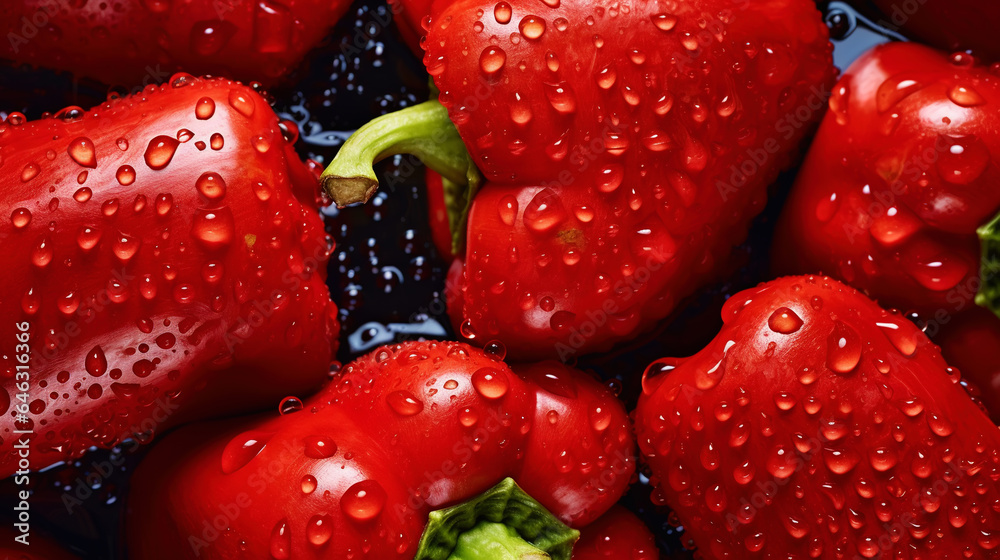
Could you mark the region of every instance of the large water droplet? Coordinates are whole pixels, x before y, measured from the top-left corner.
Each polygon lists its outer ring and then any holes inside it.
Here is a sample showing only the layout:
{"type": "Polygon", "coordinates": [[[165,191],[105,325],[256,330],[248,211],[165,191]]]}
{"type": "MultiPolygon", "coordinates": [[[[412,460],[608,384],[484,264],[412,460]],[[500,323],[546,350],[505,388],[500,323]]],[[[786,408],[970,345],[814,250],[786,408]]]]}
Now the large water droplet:
{"type": "Polygon", "coordinates": [[[196,118],[200,120],[205,120],[210,118],[214,115],[216,106],[214,100],[209,97],[201,97],[196,104],[195,110],[196,118]]]}
{"type": "Polygon", "coordinates": [[[505,25],[510,22],[512,15],[512,8],[507,2],[501,1],[496,4],[494,8],[494,16],[497,23],[505,25]]]}
{"type": "Polygon", "coordinates": [[[506,53],[502,48],[491,46],[484,49],[480,56],[480,67],[484,73],[491,75],[500,71],[504,66],[506,62],[506,53]]]}
{"type": "Polygon", "coordinates": [[[150,141],[144,154],[144,159],[147,165],[150,169],[157,170],[163,169],[168,165],[175,154],[179,141],[175,138],[169,136],[161,135],[155,137],[150,141]]]}
{"type": "Polygon", "coordinates": [[[249,118],[254,114],[255,108],[255,102],[249,91],[234,89],[229,92],[228,99],[230,106],[234,108],[237,112],[244,116],[249,118]]]}
{"type": "Polygon", "coordinates": [[[519,29],[522,35],[529,39],[534,40],[538,39],[544,34],[546,26],[544,19],[534,15],[526,15],[521,21],[519,25],[519,29]]]}
{"type": "Polygon", "coordinates": [[[966,185],[971,183],[980,177],[984,173],[990,162],[990,152],[986,145],[978,136],[970,136],[960,137],[939,137],[940,142],[947,148],[941,151],[936,163],[938,172],[943,180],[953,184],[966,185]]]}
{"type": "Polygon", "coordinates": [[[108,363],[102,348],[99,346],[95,346],[87,355],[85,359],[85,369],[91,376],[98,377],[102,375],[107,371],[108,363]]]}
{"type": "Polygon", "coordinates": [[[962,107],[973,107],[985,104],[986,102],[985,98],[969,85],[963,84],[957,84],[948,91],[948,96],[951,101],[962,107]]]}
{"type": "Polygon", "coordinates": [[[235,223],[231,210],[227,207],[210,210],[200,209],[196,212],[191,228],[192,235],[204,245],[207,249],[214,250],[226,247],[232,242],[235,232],[235,223]]]}
{"type": "Polygon", "coordinates": [[[483,397],[490,400],[502,399],[507,393],[510,387],[509,380],[504,373],[496,369],[488,367],[484,367],[477,370],[472,377],[472,383],[477,392],[483,397]]]}
{"type": "Polygon", "coordinates": [[[550,188],[546,188],[536,194],[525,209],[523,216],[523,222],[528,229],[539,233],[548,231],[562,223],[567,217],[566,211],[558,194],[550,188]]]}
{"type": "Polygon", "coordinates": [[[20,229],[29,225],[32,216],[30,211],[26,208],[21,207],[14,210],[11,215],[11,223],[15,228],[20,229]]]}
{"type": "Polygon", "coordinates": [[[380,515],[386,503],[387,496],[382,486],[376,480],[364,480],[353,485],[347,490],[341,499],[341,507],[344,514],[353,521],[361,523],[371,521],[380,515]]]}

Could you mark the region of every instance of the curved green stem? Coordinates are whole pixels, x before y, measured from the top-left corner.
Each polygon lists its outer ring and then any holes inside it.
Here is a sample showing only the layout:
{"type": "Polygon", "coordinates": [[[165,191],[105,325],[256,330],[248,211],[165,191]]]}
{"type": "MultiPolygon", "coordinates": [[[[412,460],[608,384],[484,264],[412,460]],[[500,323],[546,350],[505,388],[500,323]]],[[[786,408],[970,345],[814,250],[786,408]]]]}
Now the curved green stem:
{"type": "Polygon", "coordinates": [[[976,230],[980,239],[982,252],[980,274],[981,283],[979,291],[976,297],[976,304],[989,309],[1000,318],[1000,213],[988,223],[976,230]]]}
{"type": "Polygon", "coordinates": [[[448,117],[447,111],[437,100],[433,100],[376,118],[355,132],[344,144],[321,176],[322,186],[339,207],[367,201],[379,185],[372,165],[386,158],[400,154],[416,155],[425,165],[454,183],[467,185],[478,182],[479,174],[457,130],[448,117]]]}
{"type": "Polygon", "coordinates": [[[541,560],[550,558],[554,560],[570,560],[573,545],[579,537],[579,532],[565,525],[516,485],[509,477],[481,495],[467,502],[431,513],[414,560],[541,560]]]}
{"type": "Polygon", "coordinates": [[[457,544],[448,560],[550,560],[550,555],[529,543],[520,536],[516,530],[500,523],[481,522],[471,529],[466,531],[459,536],[457,544]]]}

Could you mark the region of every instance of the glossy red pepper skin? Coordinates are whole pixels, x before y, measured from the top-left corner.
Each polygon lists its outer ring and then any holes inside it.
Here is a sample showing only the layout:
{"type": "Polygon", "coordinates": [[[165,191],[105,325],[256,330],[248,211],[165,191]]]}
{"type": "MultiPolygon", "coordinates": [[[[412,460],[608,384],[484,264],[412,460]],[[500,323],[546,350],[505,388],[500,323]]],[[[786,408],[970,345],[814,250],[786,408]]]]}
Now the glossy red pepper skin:
{"type": "Polygon", "coordinates": [[[988,310],[976,307],[955,316],[948,324],[938,327],[939,333],[934,339],[941,347],[942,354],[951,366],[957,369],[963,378],[971,382],[979,392],[978,396],[989,412],[995,423],[1000,421],[1000,321],[988,310]]]}
{"type": "Polygon", "coordinates": [[[783,557],[836,557],[838,552],[853,557],[962,559],[968,556],[992,560],[1000,556],[1000,511],[980,506],[1000,498],[1000,431],[968,396],[934,344],[901,314],[886,311],[855,289],[825,277],[783,277],[730,297],[723,310],[724,325],[711,344],[689,358],[666,358],[651,365],[643,379],[643,392],[634,415],[638,440],[658,495],[674,509],[705,560],[760,558],[774,550],[783,557]]]}
{"type": "MultiPolygon", "coordinates": [[[[826,272],[862,289],[884,305],[918,313],[932,336],[945,333],[975,306],[974,299],[982,284],[980,277],[981,253],[976,231],[1000,212],[1000,169],[996,154],[1000,154],[1000,84],[994,71],[966,55],[951,56],[913,43],[895,43],[874,48],[853,64],[836,86],[828,112],[802,168],[779,222],[773,251],[776,273],[826,272]]],[[[955,360],[966,366],[960,369],[987,393],[992,391],[995,369],[981,369],[973,357],[955,360]]],[[[991,324],[987,329],[1000,330],[1000,319],[985,317],[976,321],[991,324]]],[[[997,414],[995,394],[984,399],[997,414]]],[[[981,347],[977,354],[996,354],[995,348],[981,347]]]]}
{"type": "Polygon", "coordinates": [[[555,361],[509,369],[499,358],[456,342],[414,342],[379,349],[343,368],[320,393],[305,402],[301,411],[283,416],[272,414],[183,429],[160,444],[137,470],[129,505],[129,545],[132,558],[225,558],[266,556],[276,546],[293,557],[344,558],[364,552],[372,559],[413,557],[428,511],[468,500],[508,476],[564,522],[580,527],[596,519],[615,503],[629,483],[634,469],[634,447],[625,410],[607,388],[555,361]],[[220,529],[208,530],[220,515],[220,529]],[[225,513],[231,503],[239,514],[225,513]]]}
{"type": "Polygon", "coordinates": [[[6,31],[0,58],[69,72],[129,90],[163,82],[176,72],[219,75],[248,82],[274,83],[294,69],[309,51],[319,44],[351,3],[346,0],[125,0],[120,2],[23,0],[0,5],[0,27],[6,31]]]}
{"type": "Polygon", "coordinates": [[[681,299],[717,275],[732,246],[740,242],[752,217],[764,206],[768,185],[791,160],[799,140],[820,115],[821,102],[833,76],[826,30],[813,3],[795,0],[769,5],[707,0],[681,2],[671,15],[653,3],[622,10],[611,2],[562,1],[557,8],[534,2],[502,3],[469,0],[434,4],[424,62],[441,92],[440,98],[486,181],[472,202],[465,253],[458,260],[450,313],[457,329],[481,341],[500,339],[522,359],[603,351],[648,329],[668,314],[681,299]],[[697,24],[703,14],[709,14],[722,42],[697,24]],[[790,124],[796,109],[802,109],[802,119],[790,124]],[[750,155],[766,153],[759,165],[750,155]]]}
{"type": "Polygon", "coordinates": [[[5,477],[18,468],[15,429],[32,429],[31,470],[76,457],[92,446],[108,448],[131,436],[143,441],[183,422],[254,410],[290,391],[309,393],[325,381],[339,328],[325,281],[329,245],[317,207],[318,185],[315,175],[301,162],[267,102],[250,88],[224,79],[198,79],[179,74],[169,85],[148,87],[142,94],[113,100],[91,110],[71,110],[52,118],[26,122],[16,113],[0,126],[0,156],[6,171],[0,178],[0,197],[5,214],[0,222],[5,274],[0,279],[0,338],[13,344],[21,336],[30,351],[26,387],[20,355],[12,346],[0,356],[1,474],[5,477]],[[15,422],[25,412],[29,422],[15,422]]]}
{"type": "Polygon", "coordinates": [[[599,519],[582,529],[580,539],[573,548],[572,560],[659,560],[660,554],[652,534],[639,518],[622,506],[616,505],[599,519]]]}

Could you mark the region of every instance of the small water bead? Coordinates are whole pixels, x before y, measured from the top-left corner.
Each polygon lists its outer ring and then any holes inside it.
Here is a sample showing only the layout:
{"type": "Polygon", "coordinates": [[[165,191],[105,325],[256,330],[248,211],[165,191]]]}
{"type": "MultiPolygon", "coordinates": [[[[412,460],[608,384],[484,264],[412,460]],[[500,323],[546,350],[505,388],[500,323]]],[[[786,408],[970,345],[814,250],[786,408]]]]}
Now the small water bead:
{"type": "Polygon", "coordinates": [[[166,216],[173,209],[173,196],[169,193],[164,193],[157,196],[155,203],[156,213],[161,216],[166,216]]]}
{"type": "Polygon", "coordinates": [[[78,232],[77,239],[78,246],[84,251],[88,251],[94,248],[100,240],[102,235],[100,230],[98,228],[91,226],[82,226],[78,232]]]}
{"type": "Polygon", "coordinates": [[[673,30],[678,21],[678,17],[674,15],[665,13],[651,15],[651,20],[656,27],[660,30],[666,32],[673,30]]]}
{"type": "Polygon", "coordinates": [[[567,82],[561,82],[555,84],[543,83],[543,88],[547,98],[552,106],[558,113],[569,114],[575,113],[577,105],[575,95],[567,82]]]}
{"type": "Polygon", "coordinates": [[[318,484],[316,478],[312,475],[308,474],[302,477],[301,484],[301,489],[304,494],[310,494],[316,490],[318,484]]]}
{"type": "Polygon", "coordinates": [[[92,190],[87,187],[82,187],[75,192],[73,196],[76,201],[82,203],[89,201],[92,196],[92,190]]]}
{"type": "Polygon", "coordinates": [[[621,184],[624,178],[624,167],[619,164],[610,164],[598,170],[598,175],[596,180],[598,189],[604,193],[610,193],[615,191],[621,184]]]}
{"type": "Polygon", "coordinates": [[[461,409],[458,414],[459,423],[464,427],[469,428],[475,425],[478,421],[479,417],[475,410],[469,408],[461,409]]]}
{"type": "Polygon", "coordinates": [[[212,149],[217,151],[222,149],[224,146],[224,140],[223,136],[219,133],[213,133],[210,138],[210,146],[212,149]]]}
{"type": "Polygon", "coordinates": [[[484,346],[483,350],[486,355],[492,359],[498,361],[502,361],[506,356],[506,348],[504,344],[498,340],[492,340],[484,346]]]}
{"type": "Polygon", "coordinates": [[[133,167],[128,165],[122,165],[116,172],[116,179],[121,185],[126,186],[131,185],[135,181],[136,173],[133,167]]]}
{"type": "Polygon", "coordinates": [[[862,350],[861,340],[856,330],[840,321],[836,321],[833,332],[829,336],[827,342],[827,365],[832,371],[842,374],[849,373],[855,369],[860,361],[862,350]]]}
{"type": "Polygon", "coordinates": [[[898,463],[898,454],[892,448],[884,447],[879,447],[872,450],[869,457],[872,468],[879,472],[883,472],[893,469],[898,463]]]}
{"type": "Polygon", "coordinates": [[[337,445],[333,440],[325,436],[314,435],[305,437],[303,441],[304,447],[304,452],[306,456],[315,459],[323,459],[331,457],[337,453],[337,445]]]}
{"type": "Polygon", "coordinates": [[[799,330],[803,324],[802,319],[792,310],[786,307],[781,307],[774,312],[769,318],[768,323],[770,329],[775,332],[782,334],[791,334],[799,330]]]}
{"type": "Polygon", "coordinates": [[[386,398],[387,405],[399,416],[412,416],[417,414],[423,410],[424,406],[423,402],[417,399],[410,391],[399,390],[388,394],[386,398]]]}
{"type": "Polygon", "coordinates": [[[307,539],[312,546],[320,547],[326,544],[333,534],[333,520],[331,516],[327,515],[313,515],[307,523],[306,530],[307,539]]]}
{"type": "Polygon", "coordinates": [[[269,545],[270,556],[275,560],[287,560],[291,558],[291,533],[287,519],[281,519],[272,529],[269,545]]]}
{"type": "Polygon", "coordinates": [[[827,467],[834,474],[842,475],[851,471],[859,462],[859,458],[855,452],[848,450],[828,449],[824,450],[824,460],[827,467]]]}
{"type": "Polygon", "coordinates": [[[40,167],[35,163],[29,163],[22,169],[21,178],[22,182],[27,182],[37,176],[40,172],[40,167]]]}
{"type": "Polygon", "coordinates": [[[195,110],[196,118],[200,120],[205,120],[211,118],[215,112],[215,103],[213,99],[209,97],[202,97],[197,101],[195,110]]]}
{"type": "Polygon", "coordinates": [[[216,201],[222,199],[226,193],[226,184],[222,177],[217,173],[213,172],[204,172],[196,181],[196,187],[199,192],[208,199],[212,201],[216,201]]]}
{"type": "Polygon", "coordinates": [[[108,363],[103,349],[99,345],[92,348],[85,358],[85,369],[92,377],[100,377],[107,371],[108,363]]]}
{"type": "Polygon", "coordinates": [[[49,239],[45,238],[38,243],[32,252],[31,260],[33,265],[40,268],[43,268],[49,265],[55,255],[52,247],[52,243],[49,239]]]}
{"type": "Polygon", "coordinates": [[[221,466],[223,473],[228,474],[235,472],[245,466],[263,450],[271,435],[255,431],[248,431],[234,437],[224,448],[221,458],[221,466]]]}
{"type": "Polygon", "coordinates": [[[498,47],[491,46],[484,49],[480,56],[480,67],[484,73],[491,75],[500,71],[504,66],[506,62],[506,52],[498,47]]]}
{"type": "Polygon", "coordinates": [[[254,114],[255,108],[255,102],[248,92],[235,89],[230,91],[228,98],[229,104],[239,113],[244,116],[249,118],[254,114]]]}
{"type": "Polygon", "coordinates": [[[270,151],[271,143],[269,139],[262,135],[256,135],[252,140],[252,144],[257,152],[262,154],[270,151]]]}
{"type": "Polygon", "coordinates": [[[91,139],[84,137],[78,137],[69,144],[67,151],[73,161],[84,167],[92,168],[96,168],[97,165],[95,147],[91,139]]]}
{"type": "Polygon", "coordinates": [[[510,116],[512,121],[518,125],[525,125],[529,123],[533,116],[530,105],[519,93],[515,93],[512,101],[510,105],[510,116]]]}
{"type": "Polygon", "coordinates": [[[302,401],[298,398],[294,396],[289,396],[282,399],[279,404],[278,407],[279,414],[283,416],[286,415],[301,411],[304,406],[302,401]]]}
{"type": "Polygon", "coordinates": [[[21,207],[14,210],[11,215],[11,222],[14,227],[20,230],[30,224],[32,215],[30,211],[26,208],[21,207]]]}

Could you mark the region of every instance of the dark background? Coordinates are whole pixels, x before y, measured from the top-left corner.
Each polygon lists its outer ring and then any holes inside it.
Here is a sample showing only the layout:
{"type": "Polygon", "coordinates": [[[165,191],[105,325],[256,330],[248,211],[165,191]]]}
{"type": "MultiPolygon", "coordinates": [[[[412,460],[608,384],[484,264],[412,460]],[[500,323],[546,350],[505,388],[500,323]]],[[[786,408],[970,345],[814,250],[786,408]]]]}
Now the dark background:
{"type": "MultiPolygon", "coordinates": [[[[329,286],[340,311],[343,333],[339,359],[344,362],[366,352],[386,338],[401,340],[451,329],[443,303],[444,278],[448,265],[435,251],[428,226],[422,169],[396,159],[379,165],[383,186],[366,206],[326,210],[326,225],[338,244],[329,264],[329,286]],[[409,324],[408,334],[400,333],[399,324],[409,324]]],[[[419,59],[403,44],[388,21],[392,18],[384,0],[358,0],[327,40],[286,83],[296,85],[269,90],[276,112],[300,125],[299,154],[326,163],[349,132],[375,117],[428,99],[428,78],[419,59]]],[[[32,476],[32,531],[48,534],[86,559],[103,560],[124,558],[120,529],[130,473],[145,453],[145,448],[127,444],[110,451],[96,449],[73,463],[55,465],[32,476]],[[105,476],[109,464],[118,465],[105,476]]],[[[725,284],[710,287],[692,297],[659,330],[609,354],[581,358],[576,365],[606,380],[632,409],[639,392],[638,380],[646,365],[660,357],[690,355],[707,343],[720,326],[719,311],[727,296],[768,279],[767,251],[773,225],[795,171],[788,171],[775,186],[770,203],[733,259],[735,272],[725,284]]],[[[68,75],[27,68],[15,68],[0,61],[0,117],[17,110],[34,119],[68,105],[91,106],[102,102],[109,92],[99,84],[77,80],[68,75]]],[[[875,26],[843,2],[818,2],[834,37],[836,65],[843,68],[869,47],[890,39],[890,33],[875,26]]],[[[667,557],[690,558],[680,545],[684,536],[666,508],[652,504],[645,475],[622,501],[646,521],[667,557]]],[[[10,480],[0,481],[0,519],[10,524],[15,487],[10,480]]]]}

